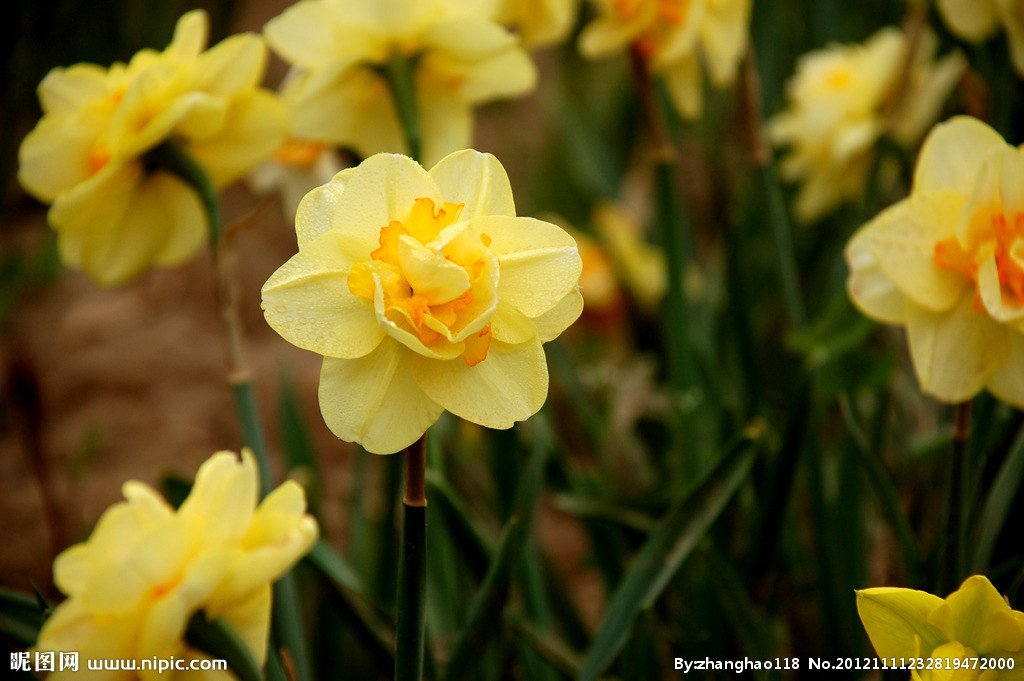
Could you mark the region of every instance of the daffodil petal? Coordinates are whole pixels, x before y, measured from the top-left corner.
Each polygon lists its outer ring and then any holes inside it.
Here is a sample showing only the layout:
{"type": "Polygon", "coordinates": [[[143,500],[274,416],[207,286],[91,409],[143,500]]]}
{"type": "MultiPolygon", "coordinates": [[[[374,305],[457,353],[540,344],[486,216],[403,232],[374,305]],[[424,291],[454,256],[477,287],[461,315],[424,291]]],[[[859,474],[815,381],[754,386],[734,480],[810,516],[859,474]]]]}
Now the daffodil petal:
{"type": "Polygon", "coordinates": [[[975,575],[966,579],[958,590],[949,596],[929,614],[928,622],[944,633],[948,639],[959,641],[979,653],[1016,652],[1024,642],[1024,630],[1013,616],[1010,608],[996,589],[985,576],[975,575]]]}
{"type": "Polygon", "coordinates": [[[337,232],[328,232],[305,250],[301,250],[284,264],[268,279],[262,290],[262,306],[267,323],[287,340],[297,346],[326,356],[352,359],[364,356],[376,348],[384,337],[374,312],[365,301],[351,293],[347,280],[353,264],[342,249],[342,235],[337,232]]]}
{"type": "Polygon", "coordinates": [[[920,637],[922,649],[930,651],[947,640],[942,632],[928,622],[928,615],[943,603],[942,599],[926,592],[904,588],[881,587],[856,591],[857,609],[865,629],[878,656],[882,658],[914,658],[917,653],[914,640],[915,636],[920,637]]]}
{"type": "Polygon", "coordinates": [[[584,306],[584,299],[578,287],[567,295],[551,309],[532,320],[537,330],[537,336],[543,344],[556,338],[581,316],[584,306]]]}
{"type": "Polygon", "coordinates": [[[38,90],[41,107],[44,113],[73,112],[93,101],[105,96],[108,92],[107,70],[94,64],[80,63],[66,68],[60,67],[52,69],[40,83],[38,90]]]}
{"type": "Polygon", "coordinates": [[[1011,352],[1010,330],[987,315],[974,310],[972,296],[964,295],[955,306],[945,312],[934,312],[908,301],[906,308],[907,335],[913,363],[923,391],[946,403],[959,403],[974,397],[984,386],[993,372],[1006,362],[1011,352]]]}
{"type": "Polygon", "coordinates": [[[361,443],[366,450],[378,454],[391,454],[412,445],[441,414],[444,408],[426,395],[413,378],[410,368],[410,352],[396,341],[382,342],[370,355],[357,359],[338,359],[325,357],[321,373],[319,392],[320,405],[326,424],[337,437],[348,441],[361,443]]]}
{"type": "Polygon", "coordinates": [[[263,90],[250,90],[231,98],[222,131],[207,138],[193,139],[187,145],[187,150],[194,159],[202,165],[216,186],[223,186],[239,177],[275,152],[285,140],[286,115],[282,104],[270,93],[263,90]]]}
{"type": "Polygon", "coordinates": [[[904,317],[905,296],[881,268],[878,259],[870,246],[871,223],[857,232],[850,241],[845,250],[845,256],[850,272],[847,284],[847,290],[851,300],[865,315],[877,321],[892,324],[903,324],[904,317]]]}
{"type": "Polygon", "coordinates": [[[983,122],[969,116],[958,116],[934,127],[923,143],[917,162],[913,183],[913,193],[927,193],[952,189],[967,197],[974,188],[974,181],[982,164],[994,149],[1005,146],[1005,142],[997,132],[983,122]]]}
{"type": "Polygon", "coordinates": [[[491,321],[492,339],[506,343],[513,344],[523,343],[537,336],[537,329],[534,321],[505,301],[499,300],[496,307],[494,315],[491,321]]]}
{"type": "Polygon", "coordinates": [[[215,95],[227,97],[258,86],[265,71],[267,59],[266,47],[258,35],[248,33],[230,36],[197,57],[195,68],[198,78],[194,85],[196,89],[215,95]]]}
{"type": "Polygon", "coordinates": [[[483,216],[472,219],[473,228],[491,238],[490,249],[499,259],[501,273],[498,284],[498,298],[507,302],[529,317],[536,317],[551,309],[577,286],[582,268],[582,262],[574,239],[564,230],[552,224],[531,218],[499,216],[483,216]]]}
{"type": "MultiPolygon", "coordinates": [[[[424,162],[429,165],[458,150],[469,146],[472,140],[473,118],[471,107],[460,95],[455,88],[439,82],[432,69],[423,68],[417,78],[417,109],[424,132],[422,151],[424,162]]],[[[408,153],[408,149],[403,139],[401,148],[408,153]]],[[[428,59],[430,54],[423,58],[428,59]]]]}
{"type": "Polygon", "coordinates": [[[27,191],[40,200],[51,202],[63,193],[86,181],[93,172],[92,163],[94,146],[108,120],[108,115],[99,109],[86,109],[77,114],[62,114],[45,116],[26,137],[19,148],[19,161],[18,180],[27,191]]]}
{"type": "Polygon", "coordinates": [[[251,596],[218,613],[232,628],[250,650],[257,664],[261,666],[266,662],[268,638],[266,633],[269,631],[272,601],[272,588],[268,583],[254,592],[251,596]]]}
{"type": "Polygon", "coordinates": [[[1011,332],[1012,348],[1009,359],[989,377],[986,387],[996,398],[1020,409],[1024,409],[1024,336],[1019,332],[1011,332]]]}
{"type": "Polygon", "coordinates": [[[998,26],[998,18],[994,3],[987,0],[936,0],[936,5],[943,18],[952,31],[962,38],[972,42],[980,42],[992,34],[998,26]]]}
{"type": "Polygon", "coordinates": [[[184,226],[183,221],[195,218],[194,204],[181,199],[182,191],[189,191],[181,180],[167,173],[158,173],[145,177],[141,168],[134,166],[111,167],[57,199],[49,212],[50,221],[59,231],[61,255],[66,262],[80,267],[101,285],[116,285],[134,276],[147,267],[164,247],[173,231],[179,229],[196,230],[195,225],[184,226]]]}
{"type": "Polygon", "coordinates": [[[691,120],[699,117],[703,109],[703,81],[697,56],[692,54],[680,58],[679,60],[661,70],[660,74],[664,80],[669,97],[674,107],[683,117],[691,120]]]}
{"type": "Polygon", "coordinates": [[[869,226],[866,238],[880,268],[899,289],[919,305],[937,312],[949,309],[957,302],[969,287],[970,283],[966,276],[958,271],[939,268],[935,263],[935,248],[938,243],[954,234],[956,217],[963,204],[963,198],[955,192],[949,190],[925,195],[915,194],[884,211],[869,226]]]}
{"type": "Polygon", "coordinates": [[[429,174],[436,184],[445,201],[464,205],[460,218],[465,221],[475,216],[492,215],[516,216],[510,181],[502,165],[493,155],[468,149],[451,153],[429,170],[429,174]]]}
{"type": "Polygon", "coordinates": [[[439,361],[417,356],[412,363],[412,374],[424,393],[441,406],[459,417],[490,428],[504,429],[535,414],[543,404],[548,390],[548,375],[545,357],[539,339],[534,339],[513,346],[493,339],[485,359],[471,368],[460,358],[447,361],[439,361]]]}

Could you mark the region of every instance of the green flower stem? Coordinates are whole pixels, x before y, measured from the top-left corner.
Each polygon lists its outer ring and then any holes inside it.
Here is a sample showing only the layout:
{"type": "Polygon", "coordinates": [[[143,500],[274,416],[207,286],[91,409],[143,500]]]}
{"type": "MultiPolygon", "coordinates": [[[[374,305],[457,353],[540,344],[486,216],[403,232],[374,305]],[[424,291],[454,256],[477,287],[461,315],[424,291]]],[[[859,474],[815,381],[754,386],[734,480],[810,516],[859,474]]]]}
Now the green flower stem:
{"type": "Polygon", "coordinates": [[[405,134],[410,157],[418,162],[422,162],[422,136],[416,103],[415,92],[414,74],[415,60],[399,53],[395,53],[384,67],[384,73],[393,94],[396,109],[405,134]]]}
{"type": "Polygon", "coordinates": [[[696,427],[692,409],[687,412],[683,407],[684,399],[698,390],[698,374],[687,329],[692,317],[684,286],[688,270],[692,263],[692,239],[690,225],[679,205],[675,173],[678,154],[669,134],[646,59],[638,46],[633,45],[630,51],[632,74],[652,144],[652,154],[654,166],[657,214],[656,223],[662,246],[666,253],[668,269],[668,288],[664,304],[666,366],[672,391],[675,397],[676,421],[674,430],[675,448],[683,455],[672,459],[678,464],[682,479],[696,471],[695,448],[682,446],[696,427]]]}
{"type": "MultiPolygon", "coordinates": [[[[221,317],[226,329],[226,347],[227,379],[232,391],[235,408],[245,445],[252,450],[258,466],[261,499],[273,489],[273,480],[260,412],[256,402],[250,373],[244,360],[242,327],[239,311],[239,296],[234,257],[224,231],[218,194],[205,170],[174,141],[169,140],[147,154],[146,161],[150,166],[162,168],[178,176],[196,191],[207,214],[209,225],[209,240],[213,254],[217,288],[216,295],[221,317]]],[[[310,681],[310,671],[301,624],[293,575],[289,573],[283,576],[274,586],[273,629],[278,642],[287,649],[293,665],[296,681],[310,681]]]]}
{"type": "Polygon", "coordinates": [[[947,522],[945,558],[940,570],[944,583],[944,592],[950,592],[956,589],[966,576],[966,516],[969,510],[968,497],[969,484],[967,475],[969,451],[970,421],[970,410],[971,402],[967,401],[956,404],[952,437],[953,449],[949,467],[949,478],[947,504],[947,522]]]}
{"type": "Polygon", "coordinates": [[[772,229],[778,263],[784,303],[790,323],[794,330],[802,329],[806,324],[806,312],[803,300],[793,244],[791,223],[785,205],[770,147],[765,137],[760,82],[752,46],[743,63],[743,86],[749,138],[753,160],[758,168],[761,183],[767,204],[769,221],[772,229]]]}
{"type": "Polygon", "coordinates": [[[403,499],[403,520],[402,524],[397,597],[395,681],[421,681],[423,672],[425,637],[426,551],[425,515],[427,502],[425,496],[426,456],[426,433],[405,451],[405,493],[403,499]]]}

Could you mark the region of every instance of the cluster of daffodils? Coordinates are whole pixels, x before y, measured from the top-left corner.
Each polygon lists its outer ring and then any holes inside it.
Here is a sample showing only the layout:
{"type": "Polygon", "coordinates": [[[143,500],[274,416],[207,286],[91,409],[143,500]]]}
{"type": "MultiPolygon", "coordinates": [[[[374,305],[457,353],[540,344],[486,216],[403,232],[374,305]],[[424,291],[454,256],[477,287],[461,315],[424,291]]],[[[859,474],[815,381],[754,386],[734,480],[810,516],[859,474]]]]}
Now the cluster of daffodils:
{"type": "Polygon", "coordinates": [[[205,51],[209,23],[205,12],[193,11],[179,19],[172,42],[164,51],[142,50],[126,64],[116,63],[108,69],[86,63],[52,70],[38,88],[44,116],[20,147],[19,181],[32,195],[52,205],[47,218],[59,235],[60,258],[69,266],[80,268],[102,285],[120,284],[153,264],[171,266],[191,258],[208,237],[208,222],[195,190],[160,160],[161,147],[172,143],[198,163],[217,188],[236,179],[273,153],[285,136],[285,112],[272,93],[258,87],[265,70],[266,50],[258,35],[236,35],[205,51]]]}
{"type": "Polygon", "coordinates": [[[922,591],[900,588],[871,588],[857,592],[857,607],[863,624],[877,655],[891,665],[909,664],[909,660],[921,660],[925,663],[910,673],[915,681],[950,679],[969,681],[979,679],[1018,678],[1024,665],[1024,613],[1011,608],[987,578],[976,575],[966,579],[959,589],[944,599],[922,591]],[[979,663],[979,658],[985,658],[985,668],[979,663]]]}
{"type": "Polygon", "coordinates": [[[981,42],[993,36],[1001,25],[1006,33],[1012,61],[1017,73],[1024,77],[1024,4],[1017,0],[937,0],[937,8],[944,21],[955,34],[970,42],[981,42]]]}
{"type": "Polygon", "coordinates": [[[787,83],[788,108],[769,121],[768,130],[773,143],[790,148],[779,167],[784,179],[802,183],[795,200],[794,215],[802,222],[814,221],[847,201],[857,199],[864,192],[876,142],[885,134],[905,147],[913,148],[937,118],[942,107],[967,65],[957,52],[935,61],[936,37],[926,30],[914,46],[898,28],[884,27],[863,44],[833,45],[800,58],[795,76],[787,83]]]}
{"type": "Polygon", "coordinates": [[[857,308],[877,321],[905,326],[913,364],[923,391],[948,404],[969,400],[984,388],[1007,403],[1024,408],[1024,217],[1024,149],[1011,147],[990,127],[970,117],[958,117],[935,128],[924,144],[917,164],[910,196],[884,211],[855,234],[845,250],[850,272],[848,291],[857,308]]]}
{"type": "Polygon", "coordinates": [[[597,59],[628,47],[639,52],[651,72],[663,79],[675,109],[684,117],[694,119],[700,117],[703,107],[703,83],[702,68],[706,69],[712,85],[719,89],[732,83],[747,47],[751,0],[598,0],[598,17],[585,27],[580,37],[579,48],[585,56],[597,59]]]}
{"type": "MultiPolygon", "coordinates": [[[[205,657],[182,641],[189,619],[200,610],[209,619],[221,618],[232,627],[260,664],[266,659],[272,584],[312,547],[319,533],[315,521],[305,513],[306,502],[302,488],[292,480],[281,485],[258,505],[258,473],[251,453],[244,449],[240,462],[232,452],[219,452],[200,467],[191,493],[176,512],[149,486],[130,481],[122,488],[126,500],[105,511],[89,539],[62,552],[54,562],[54,584],[69,597],[46,619],[35,649],[43,651],[77,651],[86,659],[193,659],[205,657]]],[[[113,671],[89,677],[97,680],[123,678],[113,671]]],[[[206,672],[206,678],[232,679],[228,672],[206,672]]],[[[141,679],[155,678],[158,672],[139,672],[141,679]]],[[[63,679],[71,672],[58,672],[48,678],[63,679]]]]}
{"type": "Polygon", "coordinates": [[[537,412],[547,396],[548,375],[542,343],[554,339],[580,315],[583,303],[578,284],[582,265],[575,241],[561,228],[534,218],[517,217],[508,178],[499,162],[492,156],[467,149],[447,156],[428,171],[406,156],[379,153],[305,196],[296,215],[298,250],[263,286],[263,306],[268,323],[289,342],[324,356],[319,393],[322,413],[328,426],[340,439],[357,442],[373,453],[393,453],[415,442],[444,410],[483,426],[505,429],[537,412]]]}
{"type": "Polygon", "coordinates": [[[364,157],[380,152],[409,152],[393,88],[398,74],[407,74],[423,136],[422,156],[430,164],[453,151],[471,146],[473,106],[498,98],[519,95],[533,88],[537,76],[532,61],[514,34],[499,25],[475,4],[449,0],[345,0],[302,0],[268,23],[263,32],[270,46],[298,71],[282,94],[296,104],[292,129],[299,137],[351,148],[364,157]]]}

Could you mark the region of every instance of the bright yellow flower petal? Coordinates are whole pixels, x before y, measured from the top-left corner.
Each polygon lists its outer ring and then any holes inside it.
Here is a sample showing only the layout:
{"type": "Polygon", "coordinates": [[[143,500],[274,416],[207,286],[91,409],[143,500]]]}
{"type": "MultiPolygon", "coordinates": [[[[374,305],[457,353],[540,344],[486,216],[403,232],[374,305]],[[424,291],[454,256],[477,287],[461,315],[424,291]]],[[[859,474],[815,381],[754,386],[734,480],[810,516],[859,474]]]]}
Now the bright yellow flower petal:
{"type": "Polygon", "coordinates": [[[192,87],[207,93],[223,97],[229,97],[243,91],[257,88],[263,76],[267,61],[267,50],[260,37],[253,34],[241,34],[229,37],[198,56],[194,67],[197,77],[192,87]]]}
{"type": "Polygon", "coordinates": [[[1018,74],[1024,77],[1024,8],[1018,0],[995,0],[1001,21],[1006,32],[1012,61],[1018,74]]]}
{"type": "Polygon", "coordinates": [[[76,114],[45,116],[26,137],[19,150],[18,180],[28,192],[42,201],[52,202],[63,193],[84,182],[95,172],[94,163],[95,142],[106,124],[109,116],[106,112],[95,108],[76,114]]]}
{"type": "Polygon", "coordinates": [[[701,44],[706,60],[709,76],[715,87],[724,87],[733,81],[740,61],[747,47],[747,33],[752,4],[752,0],[710,0],[707,15],[701,26],[701,44]]]}
{"type": "Polygon", "coordinates": [[[341,439],[362,444],[368,452],[383,454],[399,451],[413,444],[440,415],[443,408],[427,396],[413,379],[409,366],[411,353],[395,341],[386,340],[367,356],[352,360],[325,357],[321,373],[319,393],[321,410],[328,427],[341,439]]]}
{"type": "Polygon", "coordinates": [[[703,108],[703,86],[699,61],[694,54],[677,61],[662,72],[668,94],[674,107],[685,118],[694,119],[700,116],[703,108]]]}
{"type": "Polygon", "coordinates": [[[506,429],[536,413],[543,404],[547,394],[548,378],[546,362],[540,340],[535,339],[516,345],[509,345],[496,340],[492,342],[484,360],[471,368],[461,359],[439,362],[416,356],[413,362],[413,376],[423,392],[445,409],[460,417],[489,428],[506,429]]]}
{"type": "Polygon", "coordinates": [[[501,216],[475,217],[472,222],[477,231],[491,238],[490,250],[500,258],[502,275],[498,285],[498,297],[509,303],[529,317],[536,317],[550,310],[577,286],[582,267],[575,241],[561,228],[533,218],[509,218],[501,216]]]}
{"type": "Polygon", "coordinates": [[[928,622],[928,615],[943,603],[942,599],[926,592],[901,588],[882,587],[861,590],[856,592],[857,609],[865,629],[878,656],[882,658],[915,657],[918,652],[914,637],[920,638],[922,651],[930,651],[946,640],[942,632],[928,622]]]}
{"type": "Polygon", "coordinates": [[[927,193],[951,188],[966,197],[972,192],[978,172],[982,164],[993,150],[1005,144],[1000,135],[986,124],[972,117],[958,116],[935,126],[923,143],[914,174],[914,193],[927,193]]]}
{"type": "Polygon", "coordinates": [[[504,24],[514,26],[524,45],[531,48],[549,45],[563,40],[572,29],[578,10],[578,0],[504,0],[498,3],[495,16],[498,21],[504,24]]]}
{"type": "Polygon", "coordinates": [[[301,250],[271,276],[264,286],[262,307],[269,325],[291,343],[326,356],[351,359],[361,357],[372,351],[384,337],[373,312],[364,301],[350,293],[348,278],[353,263],[341,249],[339,242],[341,235],[337,232],[328,232],[307,250],[301,250]]]}
{"type": "Polygon", "coordinates": [[[220,612],[220,616],[232,627],[253,654],[254,659],[261,666],[266,662],[268,638],[267,633],[269,631],[272,600],[272,588],[270,584],[266,584],[254,592],[250,597],[220,612]]]}
{"type": "Polygon", "coordinates": [[[193,58],[199,55],[207,44],[209,31],[209,22],[207,14],[200,10],[192,10],[181,16],[176,24],[171,43],[167,49],[168,53],[180,59],[186,59],[193,58]]]}
{"type": "Polygon", "coordinates": [[[185,146],[187,150],[205,169],[216,186],[222,186],[236,179],[276,151],[285,140],[285,110],[278,100],[270,93],[258,89],[231,98],[222,130],[218,134],[194,140],[185,146]]]}
{"type": "Polygon", "coordinates": [[[445,200],[465,205],[460,216],[464,220],[480,215],[500,215],[515,216],[515,207],[510,183],[504,168],[493,155],[466,149],[449,154],[428,171],[445,200]]]}
{"type": "Polygon", "coordinates": [[[338,12],[331,4],[322,2],[298,2],[286,9],[282,14],[268,22],[263,31],[269,45],[288,62],[304,69],[312,69],[323,66],[336,59],[345,59],[350,55],[360,54],[370,49],[374,42],[374,37],[368,26],[359,31],[359,23],[348,23],[343,26],[338,25],[338,12]]]}
{"type": "Polygon", "coordinates": [[[913,362],[922,391],[946,403],[958,403],[971,399],[981,390],[995,371],[1008,360],[1011,350],[1010,330],[984,314],[976,311],[971,296],[963,296],[957,305],[945,312],[936,313],[909,302],[906,307],[907,336],[913,362]]]}
{"type": "MultiPolygon", "coordinates": [[[[441,83],[437,74],[432,69],[425,69],[416,79],[416,105],[423,132],[422,147],[422,156],[426,164],[434,163],[457,150],[469,146],[472,140],[473,116],[471,107],[454,88],[445,86],[441,83]]],[[[398,148],[408,152],[407,144],[403,134],[400,139],[398,148]]],[[[432,55],[424,55],[423,60],[431,59],[432,55]]]]}
{"type": "Polygon", "coordinates": [[[532,320],[536,328],[537,336],[543,344],[556,338],[578,319],[582,313],[584,305],[584,299],[578,287],[569,293],[551,309],[532,320]]]}
{"type": "Polygon", "coordinates": [[[96,176],[59,197],[50,210],[49,217],[51,223],[59,232],[62,259],[83,269],[100,284],[110,286],[121,283],[141,272],[163,251],[173,231],[180,229],[206,232],[206,226],[187,222],[198,216],[195,200],[186,198],[186,194],[194,194],[180,179],[166,173],[157,173],[146,177],[140,168],[134,165],[119,168],[111,164],[96,176]]]}
{"type": "Polygon", "coordinates": [[[96,65],[83,63],[66,67],[56,67],[50,71],[39,85],[38,91],[41,107],[44,113],[72,113],[92,102],[107,95],[109,83],[106,69],[96,65]]]}
{"type": "Polygon", "coordinates": [[[927,620],[949,639],[958,641],[981,654],[1007,652],[1016,652],[1024,643],[1024,629],[1014,616],[1011,609],[988,579],[983,576],[975,575],[965,580],[961,587],[931,612],[927,620]]]}
{"type": "Polygon", "coordinates": [[[866,316],[881,322],[891,324],[903,324],[905,320],[905,311],[906,297],[890,278],[883,272],[878,259],[870,245],[872,230],[868,228],[878,223],[874,222],[857,232],[846,247],[845,256],[851,274],[847,283],[847,291],[852,301],[866,316]]]}
{"type": "Polygon", "coordinates": [[[914,195],[881,213],[867,228],[871,232],[866,238],[882,272],[892,280],[900,290],[917,304],[936,312],[947,310],[955,305],[969,287],[969,280],[960,272],[937,268],[935,264],[935,244],[953,235],[955,225],[955,217],[964,203],[962,197],[954,191],[947,191],[924,195],[914,195]]]}
{"type": "Polygon", "coordinates": [[[179,508],[178,517],[200,526],[213,518],[217,519],[216,524],[204,529],[208,540],[215,544],[230,544],[240,542],[250,522],[258,497],[258,489],[256,465],[250,453],[239,462],[234,453],[225,451],[217,453],[203,464],[198,471],[191,493],[179,508]]]}

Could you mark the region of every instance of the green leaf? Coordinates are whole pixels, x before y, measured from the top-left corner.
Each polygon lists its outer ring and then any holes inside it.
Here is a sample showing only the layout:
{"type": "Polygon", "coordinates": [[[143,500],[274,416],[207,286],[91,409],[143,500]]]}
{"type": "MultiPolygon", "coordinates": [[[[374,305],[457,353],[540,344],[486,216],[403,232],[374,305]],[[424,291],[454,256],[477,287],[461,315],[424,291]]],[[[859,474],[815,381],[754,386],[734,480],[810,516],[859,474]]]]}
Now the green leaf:
{"type": "Polygon", "coordinates": [[[35,597],[8,589],[0,589],[0,638],[6,639],[19,646],[26,647],[33,645],[36,641],[43,622],[45,618],[46,607],[35,597]]]}
{"type": "Polygon", "coordinates": [[[591,645],[580,677],[581,681],[594,681],[605,672],[626,644],[639,613],[653,604],[722,512],[731,498],[750,472],[758,447],[764,436],[761,426],[751,426],[696,487],[666,514],[643,546],[611,599],[602,624],[591,645]]]}
{"type": "Polygon", "coordinates": [[[313,548],[304,560],[330,582],[357,620],[385,652],[392,656],[395,646],[395,635],[393,626],[367,598],[365,589],[355,570],[322,538],[313,548]]]}
{"type": "Polygon", "coordinates": [[[991,558],[992,553],[1007,516],[1024,480],[1024,428],[1022,428],[1015,439],[1008,455],[999,470],[985,501],[978,526],[978,534],[973,559],[973,572],[984,573],[991,558]]]}
{"type": "Polygon", "coordinates": [[[233,628],[222,617],[212,621],[208,620],[203,612],[196,612],[189,621],[185,635],[185,639],[192,647],[209,655],[214,658],[226,660],[230,670],[242,681],[263,681],[263,675],[251,652],[233,628]]]}

